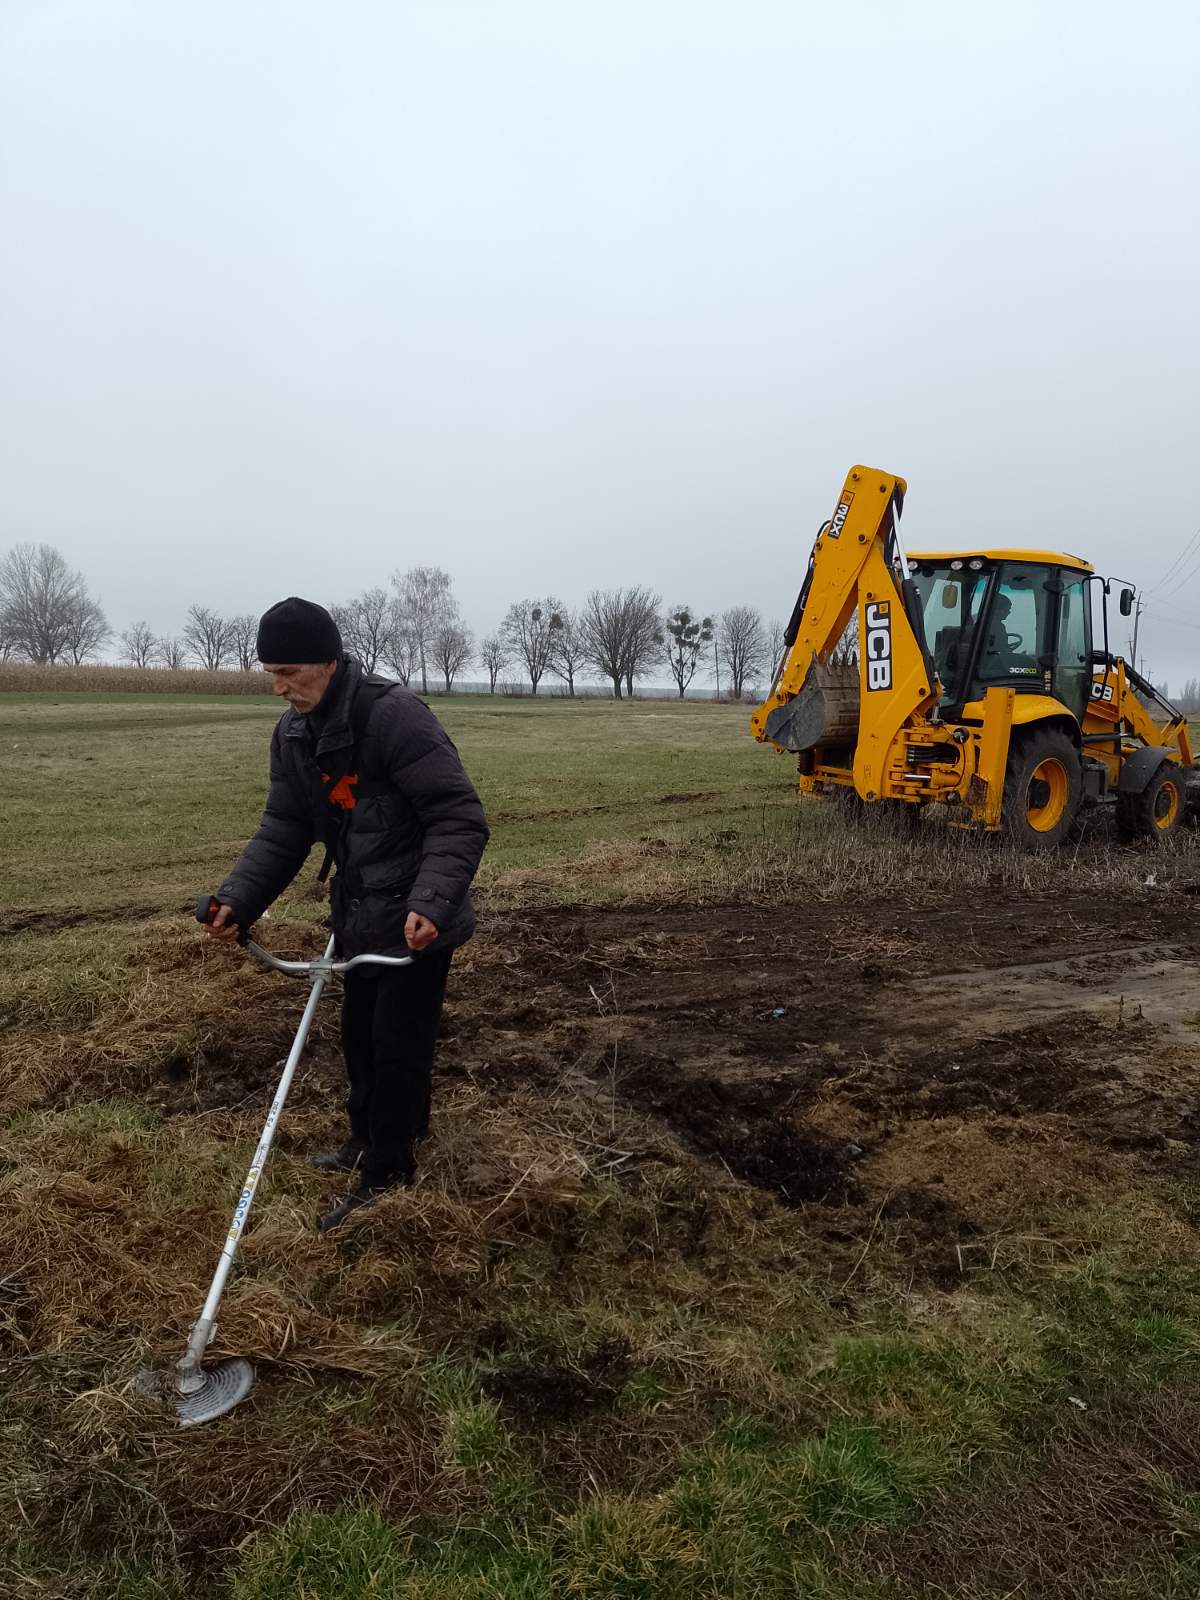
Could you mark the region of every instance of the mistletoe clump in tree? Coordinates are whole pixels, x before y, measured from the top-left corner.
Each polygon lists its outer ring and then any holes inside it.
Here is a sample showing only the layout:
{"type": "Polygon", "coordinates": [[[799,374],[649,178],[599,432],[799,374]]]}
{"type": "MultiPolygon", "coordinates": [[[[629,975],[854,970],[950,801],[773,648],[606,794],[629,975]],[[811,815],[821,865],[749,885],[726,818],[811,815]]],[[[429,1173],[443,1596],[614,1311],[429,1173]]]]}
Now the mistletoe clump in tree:
{"type": "Polygon", "coordinates": [[[713,618],[694,619],[688,606],[679,606],[669,613],[664,624],[666,639],[666,658],[678,689],[678,696],[682,700],[696,673],[701,652],[713,639],[713,618]]]}
{"type": "Polygon", "coordinates": [[[525,599],[510,607],[501,626],[500,635],[514,658],[524,663],[531,685],[531,692],[536,695],[539,682],[553,663],[557,639],[563,629],[565,608],[553,596],[538,600],[525,599]]]}

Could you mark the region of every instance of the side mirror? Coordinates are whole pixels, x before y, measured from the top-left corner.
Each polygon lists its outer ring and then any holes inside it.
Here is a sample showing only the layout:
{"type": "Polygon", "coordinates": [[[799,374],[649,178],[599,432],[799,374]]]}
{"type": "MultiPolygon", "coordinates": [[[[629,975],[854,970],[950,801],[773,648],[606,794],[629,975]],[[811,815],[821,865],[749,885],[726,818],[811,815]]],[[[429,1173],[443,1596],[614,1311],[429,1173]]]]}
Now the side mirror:
{"type": "Polygon", "coordinates": [[[1119,598],[1119,610],[1121,615],[1127,617],[1132,614],[1135,596],[1133,589],[1127,587],[1121,590],[1119,598]]]}

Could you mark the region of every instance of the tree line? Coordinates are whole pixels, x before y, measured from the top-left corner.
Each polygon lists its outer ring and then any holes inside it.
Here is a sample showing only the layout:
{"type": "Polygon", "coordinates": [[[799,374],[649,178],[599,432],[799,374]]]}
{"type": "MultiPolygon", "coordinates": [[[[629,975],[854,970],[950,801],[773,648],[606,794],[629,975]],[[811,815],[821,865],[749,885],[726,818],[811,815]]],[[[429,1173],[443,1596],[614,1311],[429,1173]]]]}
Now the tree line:
{"type": "MultiPolygon", "coordinates": [[[[633,695],[636,684],[665,669],[682,699],[700,671],[714,674],[719,692],[739,699],[751,685],[771,675],[782,651],[782,623],[766,620],[751,606],[734,606],[717,615],[702,615],[683,603],[664,610],[661,596],[641,586],[591,591],[575,610],[551,595],[511,603],[496,630],[477,641],[461,617],[450,574],[435,566],[417,566],[330,608],[347,649],[370,671],[383,670],[427,693],[431,677],[450,692],[469,666],[480,665],[493,694],[515,669],[535,695],[546,678],[555,679],[571,697],[591,677],[608,683],[617,699],[633,695]]],[[[198,604],[190,607],[180,633],[163,636],[142,619],[116,634],[83,579],[52,545],[21,544],[0,560],[0,658],[46,665],[92,661],[115,644],[124,660],[137,667],[194,665],[210,671],[254,668],[258,617],[251,614],[226,616],[198,604]]]]}

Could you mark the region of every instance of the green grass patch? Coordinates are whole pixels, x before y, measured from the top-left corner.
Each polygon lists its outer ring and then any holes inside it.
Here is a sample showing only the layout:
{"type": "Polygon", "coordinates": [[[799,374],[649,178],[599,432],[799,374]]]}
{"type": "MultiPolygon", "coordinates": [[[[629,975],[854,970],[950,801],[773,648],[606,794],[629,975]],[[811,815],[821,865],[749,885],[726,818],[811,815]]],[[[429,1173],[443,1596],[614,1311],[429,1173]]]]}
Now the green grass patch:
{"type": "Polygon", "coordinates": [[[57,1600],[188,1600],[192,1592],[185,1573],[178,1567],[154,1561],[133,1560],[117,1556],[107,1559],[99,1557],[85,1567],[67,1549],[31,1539],[13,1539],[0,1543],[0,1592],[15,1597],[26,1596],[57,1600]]]}

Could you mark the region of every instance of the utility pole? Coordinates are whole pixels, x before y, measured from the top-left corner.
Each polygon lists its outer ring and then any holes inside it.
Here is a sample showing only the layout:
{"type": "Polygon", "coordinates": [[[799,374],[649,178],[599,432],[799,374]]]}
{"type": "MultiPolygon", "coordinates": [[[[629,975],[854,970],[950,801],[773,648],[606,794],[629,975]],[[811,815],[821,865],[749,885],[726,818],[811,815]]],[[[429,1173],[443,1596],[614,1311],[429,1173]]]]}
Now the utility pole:
{"type": "Polygon", "coordinates": [[[719,703],[720,697],[720,675],[719,652],[719,645],[715,632],[714,635],[714,657],[716,680],[716,693],[715,698],[719,703]]]}
{"type": "Polygon", "coordinates": [[[1139,595],[1135,604],[1133,632],[1131,650],[1132,659],[1135,670],[1139,670],[1137,662],[1138,628],[1141,613],[1143,609],[1143,602],[1139,595]]]}

